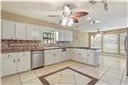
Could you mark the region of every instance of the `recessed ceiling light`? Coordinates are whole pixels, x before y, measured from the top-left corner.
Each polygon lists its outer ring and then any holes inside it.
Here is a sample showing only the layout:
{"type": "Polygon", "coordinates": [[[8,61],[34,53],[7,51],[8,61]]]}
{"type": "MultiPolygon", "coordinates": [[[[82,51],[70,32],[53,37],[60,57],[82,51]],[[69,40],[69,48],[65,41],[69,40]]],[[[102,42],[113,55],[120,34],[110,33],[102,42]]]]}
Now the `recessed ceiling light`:
{"type": "Polygon", "coordinates": [[[96,20],[95,23],[99,23],[100,21],[101,20],[96,20]]]}
{"type": "Polygon", "coordinates": [[[86,19],[90,20],[92,18],[89,17],[86,19]]]}
{"type": "Polygon", "coordinates": [[[100,20],[97,20],[89,22],[91,24],[95,24],[100,23],[100,20]]]}

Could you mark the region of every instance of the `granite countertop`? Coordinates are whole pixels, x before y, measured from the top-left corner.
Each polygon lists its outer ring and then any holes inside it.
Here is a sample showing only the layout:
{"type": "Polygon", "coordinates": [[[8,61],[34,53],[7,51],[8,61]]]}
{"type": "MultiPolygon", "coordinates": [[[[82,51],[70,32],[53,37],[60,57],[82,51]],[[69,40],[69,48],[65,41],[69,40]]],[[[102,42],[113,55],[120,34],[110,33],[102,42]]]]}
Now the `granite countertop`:
{"type": "Polygon", "coordinates": [[[94,50],[98,50],[100,48],[96,48],[82,47],[44,47],[42,48],[37,48],[33,49],[35,48],[31,49],[11,49],[5,50],[1,50],[1,53],[8,53],[21,52],[34,51],[39,51],[43,50],[41,51],[48,50],[61,49],[83,49],[94,50]]]}
{"type": "MultiPolygon", "coordinates": [[[[89,49],[89,50],[98,50],[99,48],[89,48],[89,47],[44,47],[44,48],[42,48],[41,50],[53,50],[53,49],[89,49]]],[[[31,51],[35,51],[36,49],[33,50],[31,51]]],[[[40,49],[39,50],[40,50],[40,49]]]]}

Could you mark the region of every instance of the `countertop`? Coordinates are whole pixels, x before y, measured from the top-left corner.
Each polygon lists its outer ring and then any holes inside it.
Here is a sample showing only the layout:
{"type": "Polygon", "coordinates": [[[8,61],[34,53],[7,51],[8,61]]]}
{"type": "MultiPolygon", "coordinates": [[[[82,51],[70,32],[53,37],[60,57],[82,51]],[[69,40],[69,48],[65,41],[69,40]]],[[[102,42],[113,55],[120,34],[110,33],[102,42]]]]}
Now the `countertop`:
{"type": "Polygon", "coordinates": [[[46,50],[50,50],[61,49],[83,49],[94,50],[98,50],[100,48],[96,48],[82,47],[43,47],[45,48],[41,48],[29,49],[21,49],[23,50],[19,49],[13,49],[5,50],[1,50],[1,53],[8,53],[21,52],[34,51],[41,51],[42,49],[42,51],[46,50]]]}

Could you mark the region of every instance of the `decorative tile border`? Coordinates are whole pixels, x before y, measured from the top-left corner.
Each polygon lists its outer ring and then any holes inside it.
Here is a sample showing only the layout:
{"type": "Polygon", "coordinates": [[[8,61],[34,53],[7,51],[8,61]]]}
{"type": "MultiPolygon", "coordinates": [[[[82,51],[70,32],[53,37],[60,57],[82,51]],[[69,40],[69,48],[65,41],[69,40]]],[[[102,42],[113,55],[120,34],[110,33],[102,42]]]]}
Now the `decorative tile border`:
{"type": "Polygon", "coordinates": [[[70,67],[66,67],[61,69],[60,69],[51,73],[44,75],[40,77],[39,78],[41,82],[45,85],[50,85],[50,83],[44,78],[46,77],[54,74],[64,70],[69,69],[80,74],[84,76],[92,79],[87,85],[95,85],[99,79],[96,78],[89,75],[76,70],[77,69],[74,69],[70,67]]]}

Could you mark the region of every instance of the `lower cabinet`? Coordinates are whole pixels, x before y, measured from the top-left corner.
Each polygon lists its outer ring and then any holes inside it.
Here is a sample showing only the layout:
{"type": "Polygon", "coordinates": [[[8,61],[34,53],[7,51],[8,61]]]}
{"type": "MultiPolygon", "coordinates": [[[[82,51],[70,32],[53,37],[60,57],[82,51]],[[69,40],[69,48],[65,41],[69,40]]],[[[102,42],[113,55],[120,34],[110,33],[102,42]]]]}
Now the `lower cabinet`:
{"type": "Polygon", "coordinates": [[[44,53],[44,64],[45,66],[57,63],[62,61],[62,57],[61,59],[62,55],[61,49],[55,49],[53,50],[45,50],[44,53]]]}
{"type": "Polygon", "coordinates": [[[53,50],[45,50],[44,53],[44,66],[50,65],[54,63],[54,61],[53,50]]]}
{"type": "Polygon", "coordinates": [[[19,53],[12,53],[2,54],[1,62],[2,72],[1,71],[2,76],[5,76],[17,73],[25,71],[30,70],[31,64],[30,62],[31,58],[30,60],[31,56],[30,58],[30,52],[23,52],[19,53]]]}
{"type": "Polygon", "coordinates": [[[54,49],[52,50],[45,50],[44,53],[44,64],[45,66],[54,64],[60,62],[61,62],[67,59],[68,60],[70,58],[66,56],[66,52],[64,56],[64,53],[62,51],[62,49],[54,49]]]}
{"type": "Polygon", "coordinates": [[[50,50],[45,50],[44,53],[44,64],[45,66],[54,64],[60,62],[67,60],[72,60],[83,63],[90,65],[96,66],[100,64],[100,63],[99,59],[100,60],[99,56],[100,52],[99,54],[98,50],[94,50],[84,49],[54,49],[50,50]]]}
{"type": "Polygon", "coordinates": [[[82,49],[72,49],[72,55],[71,60],[72,60],[84,63],[90,65],[96,66],[100,64],[100,60],[99,56],[100,52],[99,54],[98,50],[90,50],[86,49],[88,50],[82,49]]]}
{"type": "Polygon", "coordinates": [[[18,72],[22,72],[28,70],[32,69],[31,68],[31,64],[30,57],[31,59],[30,52],[25,52],[23,53],[18,53],[18,57],[17,55],[18,59],[18,67],[17,65],[18,69],[18,72]]]}
{"type": "Polygon", "coordinates": [[[53,50],[54,62],[55,63],[61,62],[62,60],[62,49],[55,49],[57,50],[53,50]]]}
{"type": "Polygon", "coordinates": [[[8,75],[17,73],[17,59],[16,61],[17,54],[15,53],[11,54],[13,53],[9,54],[2,54],[1,57],[2,55],[1,62],[1,76],[7,76],[8,75]]]}
{"type": "Polygon", "coordinates": [[[62,61],[70,60],[70,57],[71,53],[70,55],[71,51],[70,49],[65,49],[67,50],[63,50],[62,53],[62,61]]]}
{"type": "Polygon", "coordinates": [[[87,63],[87,53],[85,49],[73,49],[73,53],[72,60],[79,61],[77,62],[87,63]]]}

